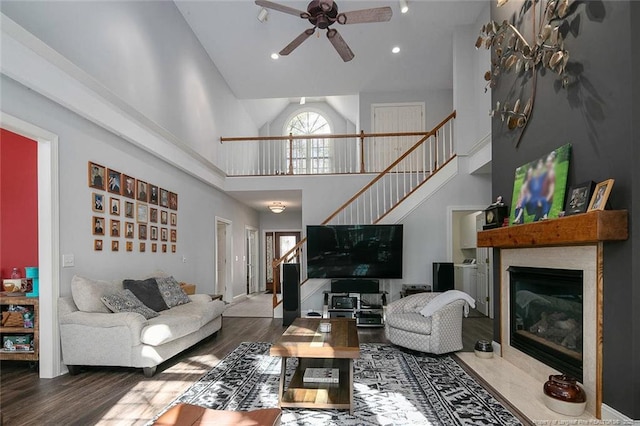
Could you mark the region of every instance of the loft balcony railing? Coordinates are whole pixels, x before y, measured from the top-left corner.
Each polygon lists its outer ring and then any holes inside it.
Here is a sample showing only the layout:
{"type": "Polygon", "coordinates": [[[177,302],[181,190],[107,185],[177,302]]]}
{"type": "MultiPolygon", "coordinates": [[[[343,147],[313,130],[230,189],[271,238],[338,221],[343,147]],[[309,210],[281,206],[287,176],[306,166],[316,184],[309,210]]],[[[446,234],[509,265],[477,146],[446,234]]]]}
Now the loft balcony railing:
{"type": "MultiPolygon", "coordinates": [[[[376,224],[432,177],[436,173],[455,157],[454,145],[453,122],[456,116],[454,111],[430,131],[417,133],[369,134],[362,133],[358,136],[360,155],[358,159],[359,167],[357,172],[342,172],[346,173],[367,173],[378,168],[385,156],[394,157],[377,174],[372,180],[324,220],[322,224],[376,224]],[[384,148],[370,150],[366,148],[367,139],[388,141],[395,137],[395,142],[388,142],[399,148],[401,138],[412,137],[414,141],[417,135],[418,140],[407,146],[406,150],[394,156],[394,150],[384,148]]],[[[272,260],[274,288],[278,288],[281,277],[281,265],[295,258],[302,259],[305,237],[300,242],[281,257],[272,260]]],[[[245,143],[264,143],[265,138],[221,138],[222,142],[245,143]]],[[[291,135],[274,141],[287,142],[288,149],[293,153],[293,143],[297,140],[309,140],[308,136],[300,137],[291,135]]],[[[353,135],[325,135],[324,139],[353,139],[353,135]]],[[[295,174],[295,162],[290,161],[285,165],[288,169],[287,174],[295,174]]],[[[274,309],[281,301],[281,297],[274,291],[273,298],[274,309]]],[[[259,175],[281,174],[281,170],[276,167],[271,174],[263,172],[270,169],[266,167],[259,175]]],[[[368,143],[379,148],[386,145],[368,143]]],[[[241,173],[234,176],[252,175],[248,173],[241,173]]],[[[295,157],[290,154],[288,158],[295,157]]]]}

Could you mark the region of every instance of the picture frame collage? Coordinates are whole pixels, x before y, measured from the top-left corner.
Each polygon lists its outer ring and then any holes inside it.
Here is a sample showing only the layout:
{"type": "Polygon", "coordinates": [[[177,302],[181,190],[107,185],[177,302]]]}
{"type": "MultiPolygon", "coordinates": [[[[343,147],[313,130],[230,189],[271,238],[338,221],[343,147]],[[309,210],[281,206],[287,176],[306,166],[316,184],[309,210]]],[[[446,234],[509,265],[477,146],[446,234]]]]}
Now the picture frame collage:
{"type": "Polygon", "coordinates": [[[91,161],[88,161],[88,185],[91,190],[92,219],[93,251],[106,251],[110,248],[111,252],[133,252],[137,241],[137,251],[141,253],[148,252],[177,253],[178,223],[178,194],[150,183],[91,161]],[[109,242],[104,242],[107,237],[111,238],[109,242]],[[149,250],[146,249],[149,240],[149,250]]]}

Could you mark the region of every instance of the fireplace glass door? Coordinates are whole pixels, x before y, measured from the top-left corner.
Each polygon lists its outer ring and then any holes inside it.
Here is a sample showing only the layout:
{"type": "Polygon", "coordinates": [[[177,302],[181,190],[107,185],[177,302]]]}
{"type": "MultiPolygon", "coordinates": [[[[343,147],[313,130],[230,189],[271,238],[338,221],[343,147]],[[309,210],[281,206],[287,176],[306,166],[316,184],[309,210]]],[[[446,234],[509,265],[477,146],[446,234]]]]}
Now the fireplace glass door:
{"type": "Polygon", "coordinates": [[[510,294],[511,346],[566,374],[582,380],[583,326],[583,271],[541,268],[515,267],[508,268],[510,275],[510,294]]]}

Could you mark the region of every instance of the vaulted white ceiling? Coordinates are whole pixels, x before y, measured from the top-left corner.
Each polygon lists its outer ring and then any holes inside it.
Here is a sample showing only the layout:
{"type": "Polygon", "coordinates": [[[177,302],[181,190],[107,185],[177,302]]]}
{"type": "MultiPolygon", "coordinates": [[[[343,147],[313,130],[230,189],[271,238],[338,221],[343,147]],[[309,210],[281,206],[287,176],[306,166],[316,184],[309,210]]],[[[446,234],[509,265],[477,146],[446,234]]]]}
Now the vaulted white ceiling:
{"type": "MultiPolygon", "coordinates": [[[[337,0],[340,12],[375,7],[390,6],[394,12],[390,22],[335,26],[356,55],[351,62],[344,63],[326,38],[325,31],[319,31],[289,55],[273,60],[269,55],[279,51],[312,24],[298,17],[271,10],[265,23],[258,21],[257,16],[261,8],[249,0],[223,1],[175,0],[176,5],[237,97],[247,101],[247,108],[254,115],[266,115],[265,111],[290,102],[291,98],[332,96],[335,104],[353,104],[349,97],[364,92],[385,92],[440,89],[451,89],[453,84],[452,47],[453,34],[458,26],[474,23],[487,1],[479,0],[409,0],[409,13],[400,13],[398,0],[381,1],[337,0]],[[391,50],[395,45],[401,48],[400,54],[392,54],[391,50]]],[[[300,10],[306,10],[308,1],[282,1],[281,3],[300,10]]]]}

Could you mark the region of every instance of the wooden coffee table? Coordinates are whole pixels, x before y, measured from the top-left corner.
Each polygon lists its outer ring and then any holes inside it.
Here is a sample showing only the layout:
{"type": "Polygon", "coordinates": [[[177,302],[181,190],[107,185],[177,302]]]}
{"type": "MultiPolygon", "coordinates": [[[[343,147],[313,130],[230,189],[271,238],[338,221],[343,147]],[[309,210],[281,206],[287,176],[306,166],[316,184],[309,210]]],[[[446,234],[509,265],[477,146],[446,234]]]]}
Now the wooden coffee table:
{"type": "Polygon", "coordinates": [[[353,360],[360,357],[359,342],[355,320],[343,318],[330,319],[310,318],[297,318],[270,350],[270,356],[282,356],[282,360],[278,398],[280,407],[307,408],[324,408],[347,409],[353,414],[353,360]],[[309,367],[330,368],[339,368],[339,384],[309,383],[303,382],[304,370],[309,367]],[[297,357],[299,361],[295,373],[286,387],[286,366],[287,360],[292,357],[297,357]],[[331,332],[323,333],[318,330],[320,322],[331,322],[331,332]]]}

